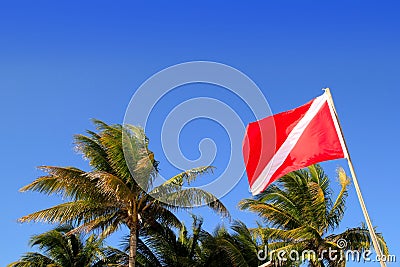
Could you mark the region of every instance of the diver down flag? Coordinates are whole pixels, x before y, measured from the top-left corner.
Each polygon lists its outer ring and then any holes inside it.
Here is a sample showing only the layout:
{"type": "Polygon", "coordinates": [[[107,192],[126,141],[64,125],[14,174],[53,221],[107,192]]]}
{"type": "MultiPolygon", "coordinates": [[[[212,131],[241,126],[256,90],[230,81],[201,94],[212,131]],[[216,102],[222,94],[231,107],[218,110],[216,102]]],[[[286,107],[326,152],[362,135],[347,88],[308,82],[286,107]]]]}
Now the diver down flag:
{"type": "Polygon", "coordinates": [[[344,141],[334,109],[329,100],[329,94],[325,93],[302,106],[288,111],[277,114],[249,124],[246,129],[246,133],[243,142],[243,152],[250,189],[253,195],[259,194],[263,191],[274,181],[288,173],[308,166],[319,162],[348,157],[346,147],[344,141]]]}

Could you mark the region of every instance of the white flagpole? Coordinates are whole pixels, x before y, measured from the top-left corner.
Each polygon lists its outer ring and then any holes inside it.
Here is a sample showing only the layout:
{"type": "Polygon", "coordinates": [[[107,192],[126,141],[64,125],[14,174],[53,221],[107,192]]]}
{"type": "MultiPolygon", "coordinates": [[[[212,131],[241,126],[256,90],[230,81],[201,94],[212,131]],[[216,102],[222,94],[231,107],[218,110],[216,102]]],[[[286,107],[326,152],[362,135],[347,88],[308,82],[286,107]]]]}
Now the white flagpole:
{"type": "Polygon", "coordinates": [[[386,263],[382,259],[383,254],[380,247],[373,227],[364,201],[362,195],[357,178],[355,172],[354,168],[348,149],[347,145],[345,141],[342,129],[340,125],[339,119],[336,111],[331,93],[329,88],[324,88],[325,92],[327,95],[329,104],[332,108],[335,114],[336,120],[339,127],[340,132],[345,148],[345,154],[351,174],[352,178],[356,191],[362,210],[364,216],[366,221],[376,254],[378,255],[381,267],[386,267],[386,263]]]}

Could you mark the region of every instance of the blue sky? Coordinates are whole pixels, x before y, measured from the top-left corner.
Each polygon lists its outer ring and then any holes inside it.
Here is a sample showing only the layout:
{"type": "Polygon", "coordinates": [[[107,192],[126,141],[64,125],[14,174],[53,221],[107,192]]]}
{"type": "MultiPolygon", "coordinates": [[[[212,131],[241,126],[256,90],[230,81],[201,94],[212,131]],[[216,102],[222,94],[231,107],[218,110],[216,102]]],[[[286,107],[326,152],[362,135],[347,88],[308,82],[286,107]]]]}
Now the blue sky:
{"type": "MultiPolygon", "coordinates": [[[[4,266],[26,252],[28,237],[50,228],[42,224],[17,224],[16,219],[28,213],[61,202],[59,198],[51,198],[35,193],[19,193],[18,189],[42,174],[35,167],[41,165],[76,166],[87,170],[87,163],[73,151],[72,136],[92,127],[89,118],[96,118],[112,123],[122,123],[129,101],[137,88],[154,73],[174,64],[196,60],[216,61],[235,67],[250,77],[262,90],[274,113],[298,106],[321,94],[323,86],[331,88],[367,206],[374,224],[385,236],[391,253],[400,256],[398,223],[395,219],[398,212],[397,195],[400,184],[397,174],[399,144],[397,140],[400,127],[398,118],[400,42],[399,4],[395,1],[285,1],[218,3],[214,1],[177,2],[89,1],[2,1],[0,5],[0,92],[2,185],[0,223],[3,230],[0,254],[0,265],[4,266]]],[[[182,133],[181,148],[189,158],[197,158],[198,152],[196,140],[214,136],[216,143],[221,142],[215,164],[219,170],[225,167],[228,149],[222,128],[200,120],[198,125],[188,125],[182,133]]],[[[237,108],[237,113],[245,120],[249,120],[246,108],[221,90],[206,86],[194,85],[188,87],[186,95],[170,99],[166,106],[173,106],[181,100],[195,96],[212,96],[237,108]]],[[[243,220],[251,226],[255,217],[236,209],[237,201],[249,195],[245,176],[223,200],[235,218],[243,220]]],[[[346,214],[340,230],[359,225],[363,219],[353,186],[350,191],[346,214]]],[[[165,162],[159,145],[157,132],[148,132],[165,177],[177,172],[165,162]]],[[[206,210],[200,209],[207,221],[205,227],[210,230],[222,220],[206,210]]],[[[334,168],[347,164],[343,159],[323,164],[334,185],[334,168]]]]}

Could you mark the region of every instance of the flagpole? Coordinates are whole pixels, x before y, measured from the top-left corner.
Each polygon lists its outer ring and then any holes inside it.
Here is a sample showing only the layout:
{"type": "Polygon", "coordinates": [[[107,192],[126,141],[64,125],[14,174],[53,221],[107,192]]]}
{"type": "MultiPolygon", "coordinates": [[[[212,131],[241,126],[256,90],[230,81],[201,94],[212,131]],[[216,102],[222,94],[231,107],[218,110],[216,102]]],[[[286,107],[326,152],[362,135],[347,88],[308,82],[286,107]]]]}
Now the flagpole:
{"type": "Polygon", "coordinates": [[[382,259],[383,254],[380,247],[373,227],[364,201],[362,195],[361,191],[355,172],[354,168],[348,149],[339,120],[334,104],[332,96],[329,88],[322,89],[325,91],[328,97],[328,101],[334,112],[339,128],[342,139],[344,143],[346,157],[351,174],[352,178],[361,207],[364,216],[367,224],[368,228],[373,244],[374,248],[376,252],[379,257],[379,260],[381,267],[386,267],[386,263],[382,259]]]}

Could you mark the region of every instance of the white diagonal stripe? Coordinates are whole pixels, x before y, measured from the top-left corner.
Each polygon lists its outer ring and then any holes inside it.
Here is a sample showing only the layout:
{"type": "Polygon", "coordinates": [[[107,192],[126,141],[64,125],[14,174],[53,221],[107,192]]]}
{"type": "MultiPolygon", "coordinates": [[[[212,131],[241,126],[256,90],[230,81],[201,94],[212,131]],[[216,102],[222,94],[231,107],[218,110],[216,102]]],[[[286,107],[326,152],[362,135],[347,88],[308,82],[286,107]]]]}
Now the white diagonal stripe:
{"type": "Polygon", "coordinates": [[[289,134],[287,138],[281,146],[268,163],[261,173],[256,179],[251,187],[251,191],[253,195],[259,194],[265,187],[268,183],[271,177],[284,162],[300,138],[306,128],[312,120],[320,110],[327,99],[326,92],[324,94],[316,98],[312,103],[310,107],[304,116],[292,130],[289,134]]]}

